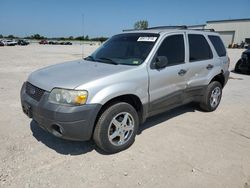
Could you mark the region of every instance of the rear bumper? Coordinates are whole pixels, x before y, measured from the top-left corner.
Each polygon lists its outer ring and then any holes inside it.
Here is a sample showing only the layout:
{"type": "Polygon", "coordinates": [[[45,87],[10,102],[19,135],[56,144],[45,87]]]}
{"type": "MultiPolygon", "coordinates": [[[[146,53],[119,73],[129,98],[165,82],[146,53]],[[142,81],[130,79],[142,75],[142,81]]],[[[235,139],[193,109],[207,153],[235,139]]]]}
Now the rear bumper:
{"type": "Polygon", "coordinates": [[[98,104],[92,104],[77,106],[69,106],[50,103],[48,102],[49,92],[44,92],[43,96],[39,102],[32,98],[26,93],[25,88],[25,82],[21,90],[21,102],[24,113],[36,121],[39,125],[41,127],[54,135],[65,139],[74,140],[82,140],[80,141],[88,140],[91,138],[94,126],[95,120],[100,109],[102,105],[98,104]]]}

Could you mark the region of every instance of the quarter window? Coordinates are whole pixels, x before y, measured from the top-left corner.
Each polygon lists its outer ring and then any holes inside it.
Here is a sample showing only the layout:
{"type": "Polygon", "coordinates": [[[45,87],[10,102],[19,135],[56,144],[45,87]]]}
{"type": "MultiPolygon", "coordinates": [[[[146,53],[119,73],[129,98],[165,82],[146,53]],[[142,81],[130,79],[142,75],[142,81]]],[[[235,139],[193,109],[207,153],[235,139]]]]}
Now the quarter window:
{"type": "Polygon", "coordinates": [[[168,66],[176,65],[179,64],[184,63],[185,57],[185,50],[184,39],[182,34],[178,35],[176,35],[168,36],[162,43],[157,52],[157,56],[164,56],[168,58],[168,66]]]}
{"type": "Polygon", "coordinates": [[[205,60],[211,59],[213,57],[211,49],[206,39],[203,35],[197,34],[190,34],[188,35],[189,45],[189,52],[190,56],[189,58],[190,62],[205,60]]]}
{"type": "Polygon", "coordinates": [[[208,35],[209,39],[212,43],[219,57],[225,56],[226,54],[226,50],[224,45],[220,37],[216,36],[209,35],[209,37],[208,35]]]}

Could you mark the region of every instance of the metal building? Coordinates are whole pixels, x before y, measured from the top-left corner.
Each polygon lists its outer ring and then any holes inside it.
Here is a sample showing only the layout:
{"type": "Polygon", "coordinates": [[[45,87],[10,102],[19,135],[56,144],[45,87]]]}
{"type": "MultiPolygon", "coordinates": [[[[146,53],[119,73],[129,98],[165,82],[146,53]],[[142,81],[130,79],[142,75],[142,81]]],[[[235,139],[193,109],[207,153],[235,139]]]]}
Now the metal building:
{"type": "Polygon", "coordinates": [[[193,25],[187,27],[190,29],[205,29],[206,25],[207,24],[200,24],[198,25],[193,25]]]}
{"type": "Polygon", "coordinates": [[[207,21],[206,24],[202,25],[195,25],[189,26],[189,28],[198,29],[213,29],[220,34],[224,43],[227,47],[231,44],[241,44],[242,41],[247,43],[250,44],[250,18],[246,18],[248,19],[239,19],[221,20],[207,21]]]}
{"type": "Polygon", "coordinates": [[[221,35],[222,39],[226,46],[227,46],[230,44],[240,44],[242,41],[250,44],[250,18],[248,19],[237,19],[225,20],[207,21],[205,28],[208,29],[212,28],[221,35]]]}

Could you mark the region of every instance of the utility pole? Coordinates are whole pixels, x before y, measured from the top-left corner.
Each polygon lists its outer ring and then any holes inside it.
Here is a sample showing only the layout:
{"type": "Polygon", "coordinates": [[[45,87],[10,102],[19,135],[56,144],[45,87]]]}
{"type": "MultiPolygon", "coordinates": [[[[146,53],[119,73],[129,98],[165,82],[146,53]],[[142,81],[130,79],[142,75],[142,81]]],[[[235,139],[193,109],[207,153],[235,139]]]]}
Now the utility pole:
{"type": "Polygon", "coordinates": [[[84,15],[82,12],[82,35],[83,39],[82,46],[82,60],[84,57],[84,15]]]}

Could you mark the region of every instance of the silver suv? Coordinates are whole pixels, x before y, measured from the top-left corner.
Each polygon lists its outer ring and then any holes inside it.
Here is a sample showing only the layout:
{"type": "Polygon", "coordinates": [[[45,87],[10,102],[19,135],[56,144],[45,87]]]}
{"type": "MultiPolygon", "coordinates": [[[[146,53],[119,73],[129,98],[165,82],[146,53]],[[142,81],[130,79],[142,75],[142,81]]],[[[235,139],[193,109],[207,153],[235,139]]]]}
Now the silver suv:
{"type": "Polygon", "coordinates": [[[229,76],[229,59],[225,48],[219,35],[215,32],[191,30],[180,27],[173,28],[163,27],[158,27],[145,30],[129,31],[113,36],[91,55],[84,59],[50,66],[31,73],[21,90],[21,100],[23,112],[38,123],[44,129],[59,137],[72,140],[86,140],[93,139],[101,149],[109,153],[116,153],[129,147],[133,144],[139,126],[149,117],[181,105],[195,101],[199,103],[201,108],[205,111],[214,111],[219,105],[222,94],[222,89],[225,85],[229,76]]]}

